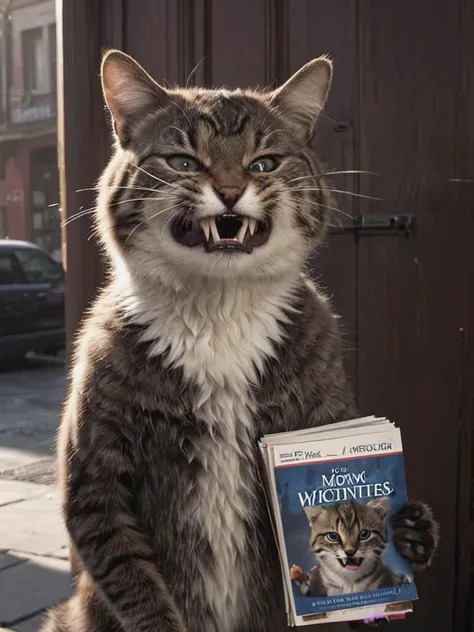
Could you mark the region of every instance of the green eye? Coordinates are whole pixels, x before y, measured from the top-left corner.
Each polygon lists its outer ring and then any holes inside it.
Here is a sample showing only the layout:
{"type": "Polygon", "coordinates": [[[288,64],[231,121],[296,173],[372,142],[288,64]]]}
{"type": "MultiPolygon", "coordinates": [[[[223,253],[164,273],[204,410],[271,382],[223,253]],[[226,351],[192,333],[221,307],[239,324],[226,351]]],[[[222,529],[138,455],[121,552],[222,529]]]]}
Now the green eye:
{"type": "Polygon", "coordinates": [[[371,531],[367,530],[362,530],[359,535],[359,540],[363,541],[369,539],[371,535],[371,531]]]}
{"type": "Polygon", "coordinates": [[[201,167],[198,161],[194,158],[189,156],[181,155],[175,155],[177,156],[172,156],[167,159],[167,164],[171,167],[176,171],[183,172],[196,172],[201,171],[201,167]]]}
{"type": "Polygon", "coordinates": [[[340,541],[340,537],[339,537],[338,533],[334,532],[330,532],[326,533],[326,539],[330,542],[335,543],[340,541]]]}
{"type": "Polygon", "coordinates": [[[255,173],[265,173],[270,172],[276,169],[278,165],[278,162],[276,158],[271,156],[267,156],[259,159],[250,164],[249,171],[255,173]]]}

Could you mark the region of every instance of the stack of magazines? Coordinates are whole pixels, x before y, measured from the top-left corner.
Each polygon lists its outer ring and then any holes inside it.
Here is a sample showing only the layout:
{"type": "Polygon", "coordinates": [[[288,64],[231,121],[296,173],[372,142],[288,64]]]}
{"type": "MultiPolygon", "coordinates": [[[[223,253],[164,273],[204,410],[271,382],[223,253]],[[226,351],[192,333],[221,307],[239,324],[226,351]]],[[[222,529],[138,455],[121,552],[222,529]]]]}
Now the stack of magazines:
{"type": "Polygon", "coordinates": [[[343,621],[370,621],[378,618],[393,619],[402,618],[412,610],[412,601],[418,598],[410,565],[395,549],[392,538],[390,517],[408,502],[400,430],[388,420],[371,416],[306,430],[264,436],[259,443],[260,473],[279,550],[289,626],[296,626],[343,621]]]}

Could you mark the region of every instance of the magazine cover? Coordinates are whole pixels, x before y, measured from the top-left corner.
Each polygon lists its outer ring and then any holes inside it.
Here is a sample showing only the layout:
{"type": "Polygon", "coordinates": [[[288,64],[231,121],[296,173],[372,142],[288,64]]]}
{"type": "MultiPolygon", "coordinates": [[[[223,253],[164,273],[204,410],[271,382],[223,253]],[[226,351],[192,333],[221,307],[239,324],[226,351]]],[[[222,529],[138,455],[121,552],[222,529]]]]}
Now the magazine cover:
{"type": "MultiPolygon", "coordinates": [[[[399,604],[401,610],[410,608],[405,604],[418,598],[410,565],[396,551],[391,538],[390,518],[407,502],[405,474],[400,434],[388,435],[386,441],[380,434],[378,441],[373,443],[374,435],[349,437],[326,445],[323,451],[321,442],[278,446],[274,446],[274,484],[280,512],[280,524],[284,539],[288,577],[292,590],[296,615],[305,618],[319,614],[355,608],[369,608],[385,604],[399,604]]],[[[390,605],[385,612],[395,609],[390,605]]]]}

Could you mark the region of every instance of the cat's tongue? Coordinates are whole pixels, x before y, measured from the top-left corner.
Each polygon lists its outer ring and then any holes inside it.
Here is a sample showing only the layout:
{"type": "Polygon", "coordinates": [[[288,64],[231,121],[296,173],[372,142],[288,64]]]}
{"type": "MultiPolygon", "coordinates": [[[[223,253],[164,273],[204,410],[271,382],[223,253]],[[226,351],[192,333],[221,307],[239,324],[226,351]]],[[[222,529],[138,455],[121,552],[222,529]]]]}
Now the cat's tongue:
{"type": "Polygon", "coordinates": [[[345,567],[346,569],[351,570],[356,570],[360,567],[356,564],[347,563],[345,567]]]}

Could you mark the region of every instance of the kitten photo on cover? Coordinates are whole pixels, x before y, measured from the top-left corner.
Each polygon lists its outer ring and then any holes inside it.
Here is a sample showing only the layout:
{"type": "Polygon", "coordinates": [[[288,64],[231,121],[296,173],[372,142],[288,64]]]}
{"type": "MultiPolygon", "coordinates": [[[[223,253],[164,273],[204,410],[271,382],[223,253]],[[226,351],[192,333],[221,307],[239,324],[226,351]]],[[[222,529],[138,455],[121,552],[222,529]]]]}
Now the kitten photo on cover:
{"type": "Polygon", "coordinates": [[[291,567],[291,579],[298,587],[301,595],[310,597],[339,595],[404,585],[410,583],[409,577],[395,572],[382,561],[382,555],[388,543],[388,529],[386,518],[391,505],[390,497],[374,498],[365,504],[353,501],[349,501],[322,506],[308,506],[304,509],[310,525],[310,545],[318,564],[308,573],[295,565],[291,567]]]}
{"type": "MultiPolygon", "coordinates": [[[[74,561],[75,581],[72,598],[50,612],[43,630],[50,632],[284,632],[287,621],[279,558],[256,469],[256,443],[263,434],[313,427],[356,417],[355,405],[343,369],[338,322],[327,299],[305,273],[309,258],[323,238],[333,204],[330,188],[312,145],[315,126],[331,85],[332,65],[326,56],[310,61],[277,90],[178,88],[160,87],[133,59],[118,50],[104,55],[101,72],[104,97],[110,113],[115,151],[98,184],[97,226],[109,270],[106,282],[85,320],[76,344],[69,391],[60,429],[58,446],[63,515],[74,561]]],[[[395,546],[417,569],[430,565],[437,547],[437,528],[430,509],[421,502],[408,503],[393,519],[395,546]]]]}

